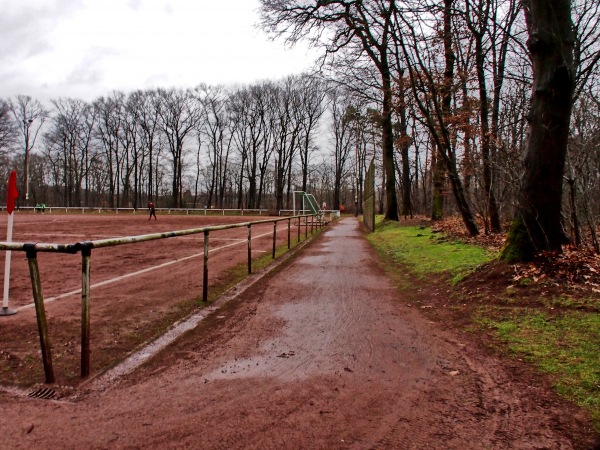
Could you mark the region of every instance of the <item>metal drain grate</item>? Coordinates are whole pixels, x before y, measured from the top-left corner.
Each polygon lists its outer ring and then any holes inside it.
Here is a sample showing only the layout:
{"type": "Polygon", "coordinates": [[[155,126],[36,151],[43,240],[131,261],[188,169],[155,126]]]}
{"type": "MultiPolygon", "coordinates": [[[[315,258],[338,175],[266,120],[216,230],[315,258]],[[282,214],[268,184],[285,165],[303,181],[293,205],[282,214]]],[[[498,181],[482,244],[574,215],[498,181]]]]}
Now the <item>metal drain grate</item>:
{"type": "Polygon", "coordinates": [[[56,395],[56,392],[52,389],[44,387],[36,390],[28,394],[28,397],[39,399],[54,399],[56,395]]]}

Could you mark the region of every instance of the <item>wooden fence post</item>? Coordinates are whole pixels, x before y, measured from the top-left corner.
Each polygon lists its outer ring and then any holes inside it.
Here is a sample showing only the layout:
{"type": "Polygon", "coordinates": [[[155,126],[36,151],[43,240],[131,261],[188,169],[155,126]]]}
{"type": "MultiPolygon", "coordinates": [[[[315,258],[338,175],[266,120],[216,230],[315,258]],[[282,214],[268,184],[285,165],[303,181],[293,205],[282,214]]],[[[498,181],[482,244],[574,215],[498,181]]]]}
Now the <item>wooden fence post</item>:
{"type": "Polygon", "coordinates": [[[208,299],[208,265],[209,243],[209,231],[205,229],[204,234],[204,253],[203,276],[203,302],[207,303],[208,299]]]}
{"type": "Polygon", "coordinates": [[[32,286],[34,303],[35,307],[40,341],[42,358],[44,369],[46,383],[54,383],[55,379],[54,377],[50,346],[48,336],[47,323],[46,319],[44,302],[41,287],[41,283],[37,259],[37,252],[35,249],[35,244],[26,244],[25,249],[28,261],[32,286]]]}
{"type": "Polygon", "coordinates": [[[90,286],[91,250],[91,245],[86,245],[82,247],[82,289],[81,298],[82,302],[81,319],[81,377],[88,377],[90,370],[90,286]]]}

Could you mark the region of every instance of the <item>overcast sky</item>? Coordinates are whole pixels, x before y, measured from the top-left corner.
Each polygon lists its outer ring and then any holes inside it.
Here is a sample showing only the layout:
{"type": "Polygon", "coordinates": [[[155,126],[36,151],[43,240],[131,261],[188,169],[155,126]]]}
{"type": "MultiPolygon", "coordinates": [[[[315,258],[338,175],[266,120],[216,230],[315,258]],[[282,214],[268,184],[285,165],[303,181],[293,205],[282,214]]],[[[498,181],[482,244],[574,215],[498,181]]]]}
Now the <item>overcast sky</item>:
{"type": "Polygon", "coordinates": [[[264,79],[276,79],[311,68],[314,55],[307,52],[306,47],[286,49],[282,41],[270,42],[262,31],[256,29],[258,0],[0,0],[0,97],[5,98],[21,94],[29,95],[41,101],[61,97],[73,97],[90,101],[113,90],[130,90],[159,87],[193,87],[200,83],[217,84],[247,83],[264,79]]]}

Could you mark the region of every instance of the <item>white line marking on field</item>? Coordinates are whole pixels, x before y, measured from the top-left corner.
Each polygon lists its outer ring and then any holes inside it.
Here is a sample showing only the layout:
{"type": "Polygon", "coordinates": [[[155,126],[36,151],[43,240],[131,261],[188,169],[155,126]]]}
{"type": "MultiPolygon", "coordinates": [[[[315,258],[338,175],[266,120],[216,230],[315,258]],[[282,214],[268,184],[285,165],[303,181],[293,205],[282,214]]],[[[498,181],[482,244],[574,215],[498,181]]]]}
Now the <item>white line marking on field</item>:
{"type": "MultiPolygon", "coordinates": [[[[241,240],[238,238],[212,238],[211,236],[210,240],[213,241],[234,241],[241,240]]],[[[260,237],[265,236],[263,235],[259,236],[257,237],[260,237]]],[[[244,240],[247,241],[247,239],[244,240]]]]}
{"type": "MultiPolygon", "coordinates": [[[[203,250],[202,252],[184,257],[179,259],[166,262],[140,270],[90,285],[90,289],[114,283],[124,279],[139,275],[158,269],[162,268],[181,262],[205,255],[203,250]]],[[[81,288],[43,300],[45,304],[70,296],[81,293],[81,288]]],[[[228,244],[209,250],[210,253],[243,243],[247,243],[247,239],[237,239],[236,242],[228,244]]],[[[18,311],[32,308],[36,305],[32,303],[14,309],[18,311]]],[[[265,236],[272,235],[272,231],[251,238],[253,239],[257,239],[265,236]]]]}
{"type": "Polygon", "coordinates": [[[84,237],[84,235],[80,233],[75,234],[71,233],[57,233],[59,232],[53,233],[23,232],[21,232],[20,235],[25,236],[55,236],[76,237],[84,237]]]}

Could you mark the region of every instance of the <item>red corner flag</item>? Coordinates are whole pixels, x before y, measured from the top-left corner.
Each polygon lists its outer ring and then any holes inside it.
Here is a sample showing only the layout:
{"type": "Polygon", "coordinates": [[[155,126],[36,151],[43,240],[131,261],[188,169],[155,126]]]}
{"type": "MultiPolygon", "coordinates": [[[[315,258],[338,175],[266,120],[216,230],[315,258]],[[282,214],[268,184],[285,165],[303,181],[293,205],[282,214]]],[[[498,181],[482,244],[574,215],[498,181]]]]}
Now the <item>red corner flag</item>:
{"type": "Polygon", "coordinates": [[[11,171],[8,184],[6,207],[8,214],[12,214],[15,208],[15,201],[18,197],[18,193],[16,185],[16,171],[11,171]]]}

